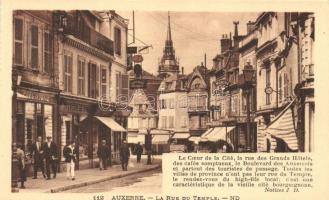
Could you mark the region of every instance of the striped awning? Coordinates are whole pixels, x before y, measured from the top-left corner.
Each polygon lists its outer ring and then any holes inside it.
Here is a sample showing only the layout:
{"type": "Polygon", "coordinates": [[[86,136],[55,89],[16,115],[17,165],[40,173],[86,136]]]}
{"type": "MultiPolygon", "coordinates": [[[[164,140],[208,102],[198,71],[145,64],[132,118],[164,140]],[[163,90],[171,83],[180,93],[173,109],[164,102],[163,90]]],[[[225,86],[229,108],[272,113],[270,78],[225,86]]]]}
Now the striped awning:
{"type": "Polygon", "coordinates": [[[281,139],[285,141],[289,148],[293,150],[298,150],[298,142],[295,129],[292,111],[292,106],[294,102],[293,100],[289,105],[287,105],[285,109],[272,120],[271,124],[266,127],[265,132],[273,136],[281,139]]]}
{"type": "Polygon", "coordinates": [[[127,141],[127,143],[134,144],[138,144],[136,143],[140,142],[140,144],[144,144],[145,142],[145,135],[137,134],[128,134],[127,141]]]}
{"type": "Polygon", "coordinates": [[[170,135],[154,135],[152,139],[152,144],[168,144],[168,140],[170,139],[170,135]]]}
{"type": "Polygon", "coordinates": [[[190,137],[190,134],[188,133],[175,133],[172,138],[173,139],[186,139],[190,137]]]}

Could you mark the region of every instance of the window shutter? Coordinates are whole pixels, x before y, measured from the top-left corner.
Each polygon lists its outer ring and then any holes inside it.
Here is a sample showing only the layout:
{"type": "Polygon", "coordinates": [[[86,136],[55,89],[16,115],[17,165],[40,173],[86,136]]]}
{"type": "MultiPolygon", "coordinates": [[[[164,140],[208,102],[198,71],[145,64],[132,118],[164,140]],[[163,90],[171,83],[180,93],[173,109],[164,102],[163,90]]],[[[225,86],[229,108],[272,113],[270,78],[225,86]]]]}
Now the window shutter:
{"type": "Polygon", "coordinates": [[[128,75],[122,75],[121,82],[122,80],[121,87],[121,95],[122,97],[120,98],[124,98],[125,102],[126,100],[128,104],[128,100],[129,84],[128,75]]]}

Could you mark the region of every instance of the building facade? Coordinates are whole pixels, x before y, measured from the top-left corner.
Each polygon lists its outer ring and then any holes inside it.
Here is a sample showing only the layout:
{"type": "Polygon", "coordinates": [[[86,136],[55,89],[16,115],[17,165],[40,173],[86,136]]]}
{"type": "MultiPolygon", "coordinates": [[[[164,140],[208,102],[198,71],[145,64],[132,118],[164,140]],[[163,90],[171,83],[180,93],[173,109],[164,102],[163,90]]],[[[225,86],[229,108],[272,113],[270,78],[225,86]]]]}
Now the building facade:
{"type": "MultiPolygon", "coordinates": [[[[58,53],[56,50],[58,47],[57,42],[57,35],[53,25],[54,16],[52,12],[46,11],[26,11],[18,10],[13,12],[13,52],[12,75],[13,96],[12,105],[13,110],[12,129],[13,142],[22,144],[27,155],[30,155],[32,144],[39,135],[45,141],[47,136],[53,137],[55,142],[59,141],[58,129],[59,131],[58,104],[59,83],[58,80],[58,53]]],[[[30,173],[31,156],[28,156],[27,169],[30,173]]]]}
{"type": "Polygon", "coordinates": [[[112,11],[108,12],[82,11],[57,11],[58,32],[60,32],[59,51],[59,83],[61,91],[59,96],[60,104],[61,132],[60,130],[61,138],[60,145],[62,149],[70,140],[75,140],[79,148],[79,161],[81,161],[81,167],[92,167],[96,164],[95,160],[98,146],[101,140],[105,139],[111,150],[111,156],[110,161],[117,161],[119,157],[119,149],[122,140],[126,138],[127,118],[129,114],[128,101],[129,86],[127,71],[126,39],[127,25],[124,19],[112,11]]]}

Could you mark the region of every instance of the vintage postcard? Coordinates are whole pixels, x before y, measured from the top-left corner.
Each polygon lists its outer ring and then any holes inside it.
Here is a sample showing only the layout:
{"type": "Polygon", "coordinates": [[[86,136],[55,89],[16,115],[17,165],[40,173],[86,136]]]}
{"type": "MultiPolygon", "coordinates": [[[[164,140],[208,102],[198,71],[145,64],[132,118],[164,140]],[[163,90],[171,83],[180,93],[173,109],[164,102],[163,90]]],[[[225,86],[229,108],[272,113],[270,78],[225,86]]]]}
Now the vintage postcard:
{"type": "Polygon", "coordinates": [[[62,1],[58,3],[49,1],[13,2],[2,1],[1,6],[1,90],[3,95],[1,109],[4,133],[1,137],[4,162],[3,197],[9,199],[31,199],[35,198],[113,200],[127,199],[172,200],[222,200],[310,198],[325,199],[328,176],[328,141],[327,70],[325,61],[328,42],[328,3],[324,1],[280,4],[258,1],[252,3],[240,2],[210,1],[206,4],[200,1],[165,2],[133,1],[120,3],[103,1],[62,1]]]}

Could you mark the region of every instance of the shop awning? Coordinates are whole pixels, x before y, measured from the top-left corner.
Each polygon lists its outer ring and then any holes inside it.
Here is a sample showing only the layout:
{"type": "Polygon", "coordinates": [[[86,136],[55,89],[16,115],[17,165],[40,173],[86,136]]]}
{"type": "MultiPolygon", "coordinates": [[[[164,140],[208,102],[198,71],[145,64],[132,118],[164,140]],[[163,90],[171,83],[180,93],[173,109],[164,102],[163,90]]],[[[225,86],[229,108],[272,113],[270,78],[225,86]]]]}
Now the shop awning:
{"type": "Polygon", "coordinates": [[[140,144],[144,144],[145,142],[145,135],[135,134],[128,134],[127,141],[127,143],[134,144],[138,144],[136,143],[140,142],[140,144]]]}
{"type": "Polygon", "coordinates": [[[188,140],[195,143],[196,145],[201,139],[201,138],[196,136],[192,136],[188,138],[188,140]]]}
{"type": "Polygon", "coordinates": [[[168,140],[169,140],[171,135],[154,135],[152,139],[152,144],[168,144],[168,140]]]}
{"type": "Polygon", "coordinates": [[[168,130],[154,129],[152,129],[151,132],[151,134],[156,135],[169,135],[170,133],[170,131],[168,130]]]}
{"type": "Polygon", "coordinates": [[[190,134],[188,133],[175,133],[172,138],[173,139],[186,139],[190,137],[190,134]]]}
{"type": "Polygon", "coordinates": [[[126,129],[124,128],[116,122],[113,118],[109,117],[103,117],[95,116],[95,118],[96,118],[113,131],[120,132],[126,132],[126,129]]]}
{"type": "Polygon", "coordinates": [[[294,121],[292,112],[292,108],[291,108],[294,102],[293,100],[289,105],[287,105],[285,109],[273,119],[271,124],[267,126],[266,130],[265,128],[265,133],[268,133],[273,136],[281,139],[284,140],[290,149],[295,150],[299,149],[298,148],[298,142],[295,130],[294,121]]]}
{"type": "Polygon", "coordinates": [[[201,138],[208,141],[215,142],[219,140],[223,140],[226,141],[226,135],[236,127],[232,126],[229,126],[231,127],[214,127],[212,131],[207,133],[207,132],[202,135],[201,138]]]}
{"type": "Polygon", "coordinates": [[[201,138],[206,138],[206,136],[210,134],[213,130],[215,128],[211,128],[209,129],[204,133],[201,135],[201,138]]]}

